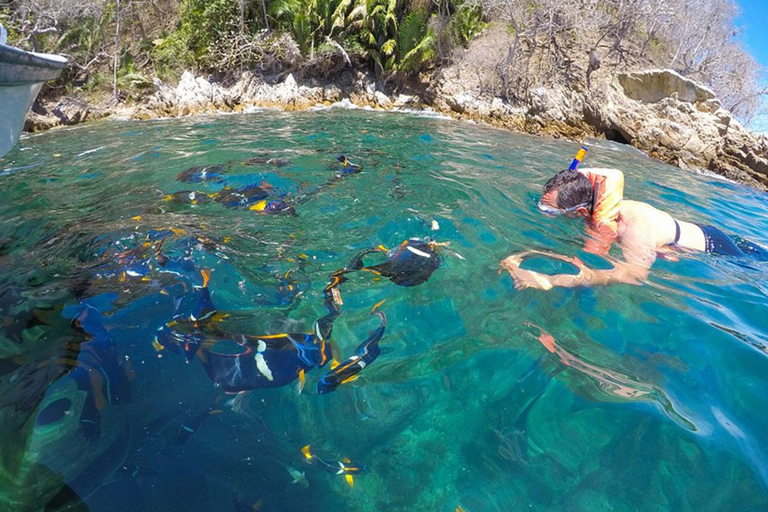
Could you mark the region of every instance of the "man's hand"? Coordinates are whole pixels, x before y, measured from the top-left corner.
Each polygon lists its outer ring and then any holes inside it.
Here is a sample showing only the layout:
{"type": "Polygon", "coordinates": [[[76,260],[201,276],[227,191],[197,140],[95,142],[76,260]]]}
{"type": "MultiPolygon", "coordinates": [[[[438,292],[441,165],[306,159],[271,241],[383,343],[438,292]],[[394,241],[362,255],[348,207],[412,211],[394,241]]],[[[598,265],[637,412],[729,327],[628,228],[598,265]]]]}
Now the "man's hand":
{"type": "Polygon", "coordinates": [[[550,290],[553,286],[548,277],[540,273],[520,268],[522,261],[521,255],[512,255],[501,261],[501,268],[508,270],[514,281],[514,285],[517,290],[522,290],[526,288],[531,288],[545,290],[550,290]]]}
{"type": "Polygon", "coordinates": [[[500,263],[502,268],[508,270],[514,281],[515,288],[519,290],[530,288],[549,290],[555,287],[571,288],[585,286],[603,286],[616,283],[636,285],[641,285],[643,280],[647,278],[648,268],[642,264],[611,260],[614,268],[609,270],[601,270],[591,269],[577,257],[570,257],[544,251],[534,250],[529,250],[509,256],[500,263]],[[573,265],[580,270],[578,274],[562,274],[548,275],[520,268],[525,256],[539,254],[545,257],[562,260],[573,265]]]}

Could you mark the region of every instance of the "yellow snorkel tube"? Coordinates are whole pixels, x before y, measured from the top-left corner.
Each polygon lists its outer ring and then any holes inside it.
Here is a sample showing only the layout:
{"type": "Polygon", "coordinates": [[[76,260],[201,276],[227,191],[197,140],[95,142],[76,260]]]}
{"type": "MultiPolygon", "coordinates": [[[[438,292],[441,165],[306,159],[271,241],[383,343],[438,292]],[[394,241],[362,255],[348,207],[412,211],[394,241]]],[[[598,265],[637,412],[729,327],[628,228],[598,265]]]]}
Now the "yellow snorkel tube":
{"type": "Polygon", "coordinates": [[[569,170],[576,170],[580,164],[587,154],[588,149],[583,146],[581,146],[569,167],[569,170]]]}

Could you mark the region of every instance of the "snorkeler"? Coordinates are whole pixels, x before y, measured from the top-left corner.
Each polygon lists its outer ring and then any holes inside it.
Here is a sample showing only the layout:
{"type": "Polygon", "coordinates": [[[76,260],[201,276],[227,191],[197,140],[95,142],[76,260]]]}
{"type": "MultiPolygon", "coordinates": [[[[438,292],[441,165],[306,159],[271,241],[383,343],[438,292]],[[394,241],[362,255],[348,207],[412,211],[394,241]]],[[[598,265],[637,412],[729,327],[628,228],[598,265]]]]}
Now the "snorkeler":
{"type": "Polygon", "coordinates": [[[768,262],[768,251],[753,243],[738,237],[730,237],[714,226],[697,224],[676,219],[669,214],[648,204],[623,198],[624,174],[616,169],[590,168],[578,169],[578,163],[587,151],[582,148],[570,168],[559,172],[544,185],[538,208],[546,214],[580,218],[586,222],[589,241],[584,250],[597,254],[606,254],[613,243],[618,242],[626,261],[611,261],[615,268],[607,270],[591,269],[575,257],[569,261],[581,271],[575,275],[568,274],[548,275],[520,268],[523,258],[513,254],[500,263],[511,274],[517,289],[536,288],[547,290],[556,287],[594,286],[622,283],[639,285],[646,277],[657,257],[674,260],[673,250],[680,249],[730,256],[745,257],[768,262]]]}

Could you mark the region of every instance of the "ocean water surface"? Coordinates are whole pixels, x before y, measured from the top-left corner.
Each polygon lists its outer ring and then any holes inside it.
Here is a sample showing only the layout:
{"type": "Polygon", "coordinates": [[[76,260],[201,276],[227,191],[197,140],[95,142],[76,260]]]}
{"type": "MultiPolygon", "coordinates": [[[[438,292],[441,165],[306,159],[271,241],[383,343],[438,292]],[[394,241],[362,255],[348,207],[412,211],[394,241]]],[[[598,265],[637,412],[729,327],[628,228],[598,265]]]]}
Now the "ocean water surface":
{"type": "MultiPolygon", "coordinates": [[[[500,259],[530,248],[577,256],[603,269],[608,263],[584,252],[583,224],[577,220],[545,217],[535,207],[542,184],[571,160],[579,144],[525,136],[443,119],[412,115],[335,109],[300,113],[256,112],[246,115],[143,122],[101,122],[24,138],[0,166],[0,510],[64,511],[514,511],[749,511],[768,510],[768,332],[766,264],[695,254],[656,263],[645,285],[570,290],[516,291],[508,274],[498,274],[500,259]],[[375,304],[388,318],[379,356],[334,392],[319,394],[316,385],[332,366],[308,368],[303,393],[295,374],[286,385],[229,394],[209,374],[210,356],[197,345],[190,316],[200,319],[204,268],[210,270],[209,290],[216,309],[218,356],[232,366],[248,337],[313,331],[315,322],[328,313],[322,292],[331,275],[364,249],[427,236],[440,243],[441,266],[422,284],[405,288],[371,272],[351,272],[340,286],[340,314],[333,324],[332,356],[345,361],[381,321],[370,313],[375,304]],[[212,200],[251,185],[295,206],[295,213],[267,214],[259,191],[245,207],[212,200]],[[336,159],[342,154],[363,168],[349,173],[336,159]],[[170,327],[182,334],[170,343],[162,334],[170,327]],[[360,468],[350,479],[332,468],[360,468]]],[[[682,172],[622,145],[594,140],[584,165],[621,168],[626,174],[626,196],[651,203],[684,220],[709,223],[768,247],[768,203],[765,194],[713,177],[682,172]]],[[[530,263],[548,271],[570,271],[562,261],[540,258],[530,263]]],[[[382,261],[382,255],[369,254],[365,264],[382,261]]],[[[272,363],[273,377],[285,370],[272,363]]]]}

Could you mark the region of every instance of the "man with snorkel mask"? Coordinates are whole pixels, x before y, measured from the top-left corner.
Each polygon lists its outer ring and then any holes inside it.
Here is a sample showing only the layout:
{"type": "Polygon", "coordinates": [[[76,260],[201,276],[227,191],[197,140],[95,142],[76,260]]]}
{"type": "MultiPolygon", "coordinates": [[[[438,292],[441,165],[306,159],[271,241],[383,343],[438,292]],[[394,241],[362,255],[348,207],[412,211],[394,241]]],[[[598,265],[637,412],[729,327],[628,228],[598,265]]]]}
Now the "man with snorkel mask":
{"type": "Polygon", "coordinates": [[[589,268],[576,257],[570,258],[534,251],[511,255],[500,263],[511,274],[517,289],[534,288],[548,290],[554,287],[598,286],[619,283],[640,285],[658,256],[676,261],[673,251],[679,249],[768,261],[768,251],[740,237],[730,237],[714,226],[696,224],[675,219],[671,215],[648,204],[623,198],[624,174],[617,169],[577,168],[587,151],[582,147],[569,169],[559,172],[544,185],[538,207],[544,214],[585,219],[588,238],[585,251],[605,256],[615,241],[621,248],[625,261],[611,260],[614,268],[606,270],[589,268]],[[527,254],[543,254],[572,263],[580,270],[577,275],[567,274],[547,275],[519,267],[527,254]]]}

